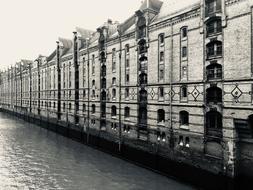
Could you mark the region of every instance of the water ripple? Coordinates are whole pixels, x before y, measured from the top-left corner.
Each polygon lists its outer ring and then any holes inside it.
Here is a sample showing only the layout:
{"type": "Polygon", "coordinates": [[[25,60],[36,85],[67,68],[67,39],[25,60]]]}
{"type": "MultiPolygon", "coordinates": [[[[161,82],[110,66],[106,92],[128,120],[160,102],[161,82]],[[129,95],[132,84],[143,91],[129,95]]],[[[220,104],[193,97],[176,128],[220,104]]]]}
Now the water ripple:
{"type": "Polygon", "coordinates": [[[153,189],[157,190],[161,189],[176,190],[190,190],[194,188],[186,185],[157,174],[124,161],[75,142],[71,140],[28,123],[5,114],[0,113],[0,190],[82,190],[144,190],[153,189]]]}

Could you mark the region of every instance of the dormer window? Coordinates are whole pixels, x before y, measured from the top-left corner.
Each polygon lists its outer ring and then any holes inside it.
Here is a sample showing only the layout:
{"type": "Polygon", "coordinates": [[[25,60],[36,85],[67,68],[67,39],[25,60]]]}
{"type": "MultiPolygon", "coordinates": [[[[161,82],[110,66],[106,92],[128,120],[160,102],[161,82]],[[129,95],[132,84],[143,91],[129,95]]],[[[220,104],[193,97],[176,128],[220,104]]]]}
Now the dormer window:
{"type": "Polygon", "coordinates": [[[141,16],[138,21],[137,24],[137,37],[138,39],[143,38],[147,37],[146,36],[146,21],[145,17],[141,16]]]}

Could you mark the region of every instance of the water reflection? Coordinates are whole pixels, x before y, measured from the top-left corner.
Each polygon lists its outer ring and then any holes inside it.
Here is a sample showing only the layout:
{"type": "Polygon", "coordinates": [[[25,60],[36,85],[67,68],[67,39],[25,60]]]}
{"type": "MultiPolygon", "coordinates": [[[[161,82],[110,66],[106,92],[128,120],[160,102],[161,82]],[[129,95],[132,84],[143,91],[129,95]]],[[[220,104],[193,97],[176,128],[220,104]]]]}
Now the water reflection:
{"type": "Polygon", "coordinates": [[[6,190],[27,189],[32,190],[45,189],[49,190],[54,189],[82,190],[80,189],[91,190],[142,190],[153,189],[157,190],[161,189],[182,190],[194,189],[186,185],[167,178],[119,159],[112,156],[83,145],[51,132],[5,114],[0,113],[0,189],[6,190]]]}

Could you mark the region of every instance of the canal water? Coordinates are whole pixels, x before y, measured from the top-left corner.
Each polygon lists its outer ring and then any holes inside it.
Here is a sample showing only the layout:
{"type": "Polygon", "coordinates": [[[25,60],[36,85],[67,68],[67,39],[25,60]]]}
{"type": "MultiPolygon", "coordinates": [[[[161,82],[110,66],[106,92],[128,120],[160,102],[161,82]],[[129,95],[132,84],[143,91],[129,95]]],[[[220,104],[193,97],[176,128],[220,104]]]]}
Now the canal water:
{"type": "Polygon", "coordinates": [[[148,170],[114,157],[110,155],[81,144],[59,135],[14,117],[0,112],[0,190],[51,190],[55,189],[60,190],[136,190],[192,190],[191,186],[187,185],[160,175],[148,170]]]}

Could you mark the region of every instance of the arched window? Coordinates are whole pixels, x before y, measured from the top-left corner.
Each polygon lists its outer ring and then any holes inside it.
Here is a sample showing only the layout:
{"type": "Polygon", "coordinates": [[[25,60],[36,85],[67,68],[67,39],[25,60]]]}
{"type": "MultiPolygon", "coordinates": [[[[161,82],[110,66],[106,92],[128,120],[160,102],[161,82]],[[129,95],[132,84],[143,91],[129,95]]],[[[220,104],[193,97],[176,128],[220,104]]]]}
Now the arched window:
{"type": "Polygon", "coordinates": [[[92,90],[92,98],[95,98],[95,90],[92,90]]]}
{"type": "Polygon", "coordinates": [[[125,118],[129,118],[130,116],[130,108],[129,107],[125,107],[125,114],[124,112],[125,118]]]}
{"type": "Polygon", "coordinates": [[[146,73],[142,73],[139,75],[140,85],[144,85],[147,84],[147,74],[146,73]]]}
{"type": "Polygon", "coordinates": [[[106,66],[104,64],[102,67],[102,76],[105,77],[106,75],[106,66]]]}
{"type": "Polygon", "coordinates": [[[145,16],[144,18],[143,16],[139,18],[137,24],[137,37],[138,39],[146,37],[146,21],[145,16]]]}
{"type": "Polygon", "coordinates": [[[163,62],[164,60],[164,52],[162,51],[161,50],[159,58],[160,62],[163,62]]]}
{"type": "Polygon", "coordinates": [[[102,88],[106,89],[106,79],[104,77],[102,80],[102,88]]]}
{"type": "Polygon", "coordinates": [[[222,101],[222,90],[220,88],[216,87],[210,87],[212,88],[208,88],[206,92],[206,99],[207,103],[221,103],[222,101]]]}
{"type": "Polygon", "coordinates": [[[125,77],[126,83],[129,83],[130,78],[129,77],[129,73],[126,73],[126,79],[125,77]]]}
{"type": "Polygon", "coordinates": [[[138,60],[141,61],[139,63],[139,67],[140,71],[146,71],[147,69],[147,57],[145,56],[140,56],[142,57],[138,60]]]}
{"type": "Polygon", "coordinates": [[[160,46],[164,44],[164,34],[163,33],[158,35],[160,36],[158,37],[159,39],[159,44],[160,46]]]}
{"type": "Polygon", "coordinates": [[[216,13],[221,11],[221,0],[206,0],[205,4],[206,6],[205,10],[206,14],[206,18],[208,16],[211,16],[216,13]]]}
{"type": "Polygon", "coordinates": [[[102,61],[104,63],[106,60],[106,56],[104,51],[103,50],[100,54],[101,63],[102,61]]]}
{"type": "Polygon", "coordinates": [[[116,85],[116,77],[113,77],[112,80],[112,85],[116,85]]]}
{"type": "Polygon", "coordinates": [[[116,49],[114,47],[112,50],[112,58],[116,57],[116,49]]]}
{"type": "Polygon", "coordinates": [[[125,91],[125,98],[129,98],[129,88],[126,88],[125,91]]]}
{"type": "Polygon", "coordinates": [[[219,17],[214,17],[214,18],[209,20],[206,24],[206,28],[207,36],[211,36],[210,35],[222,32],[222,25],[221,18],[219,17]]]}
{"type": "Polygon", "coordinates": [[[160,87],[158,88],[159,92],[159,98],[164,98],[164,87],[160,87]]]}
{"type": "Polygon", "coordinates": [[[165,111],[163,109],[159,109],[157,112],[157,122],[160,123],[164,123],[165,121],[165,111]]]}
{"type": "Polygon", "coordinates": [[[213,41],[207,44],[207,58],[211,58],[217,56],[222,56],[222,42],[218,41],[213,41]]]}
{"type": "Polygon", "coordinates": [[[104,101],[106,101],[106,93],[104,89],[101,94],[101,99],[104,101]]]}
{"type": "Polygon", "coordinates": [[[83,112],[87,111],[86,110],[86,104],[83,104],[83,112]]]}
{"type": "Polygon", "coordinates": [[[141,54],[146,52],[147,50],[146,44],[146,40],[142,39],[143,40],[140,40],[138,44],[139,48],[139,53],[141,54]]]}
{"type": "Polygon", "coordinates": [[[215,111],[211,111],[207,113],[206,116],[206,122],[207,128],[218,129],[222,129],[222,116],[219,112],[215,111]]]}
{"type": "Polygon", "coordinates": [[[112,89],[112,98],[115,99],[116,97],[116,89],[112,89]]]}
{"type": "Polygon", "coordinates": [[[187,98],[187,92],[188,94],[187,90],[187,86],[182,86],[181,89],[181,98],[184,98],[182,99],[187,98]]]}
{"type": "Polygon", "coordinates": [[[147,109],[142,107],[140,108],[139,109],[139,123],[143,125],[146,125],[147,121],[147,109]]]}
{"type": "Polygon", "coordinates": [[[187,48],[188,47],[184,46],[182,48],[182,57],[187,57],[187,48]]]}
{"type": "Polygon", "coordinates": [[[92,80],[92,87],[95,87],[95,80],[92,80]]]}
{"type": "Polygon", "coordinates": [[[112,106],[111,109],[111,115],[112,117],[116,117],[117,113],[117,110],[116,106],[112,106]]]}
{"type": "Polygon", "coordinates": [[[189,125],[189,113],[186,111],[181,111],[180,114],[180,125],[189,125]]]}
{"type": "Polygon", "coordinates": [[[129,54],[129,49],[130,51],[129,44],[126,44],[125,47],[125,53],[128,54],[129,54]]]}
{"type": "Polygon", "coordinates": [[[95,114],[96,110],[96,107],[93,103],[92,108],[92,114],[95,114]]]}
{"type": "Polygon", "coordinates": [[[140,93],[140,102],[147,102],[147,91],[145,90],[141,90],[140,93]]]}
{"type": "Polygon", "coordinates": [[[92,74],[95,74],[95,55],[93,53],[92,58],[92,74]]]}
{"type": "Polygon", "coordinates": [[[222,77],[222,66],[220,64],[214,63],[216,64],[212,64],[208,66],[207,65],[206,71],[207,69],[207,78],[208,80],[217,79],[221,79],[222,77]]]}
{"type": "Polygon", "coordinates": [[[69,109],[71,112],[72,107],[71,109],[71,103],[69,103],[69,109]]]}
{"type": "Polygon", "coordinates": [[[187,38],[188,32],[188,28],[185,26],[181,28],[181,37],[182,39],[187,38]]]}

